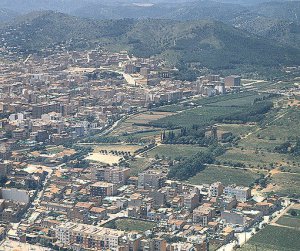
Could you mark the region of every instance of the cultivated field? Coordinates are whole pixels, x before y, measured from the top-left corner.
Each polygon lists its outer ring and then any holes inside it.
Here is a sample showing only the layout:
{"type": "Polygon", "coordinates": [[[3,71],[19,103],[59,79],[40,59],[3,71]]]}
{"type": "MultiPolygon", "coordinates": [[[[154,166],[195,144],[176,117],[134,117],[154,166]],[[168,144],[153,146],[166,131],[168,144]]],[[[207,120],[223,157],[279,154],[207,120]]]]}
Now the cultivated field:
{"type": "MultiPolygon", "coordinates": [[[[196,107],[188,109],[182,104],[175,105],[158,108],[161,111],[175,111],[182,110],[174,115],[159,119],[155,121],[149,123],[156,126],[166,127],[171,125],[181,127],[190,127],[195,124],[201,126],[205,126],[214,123],[217,118],[221,116],[227,116],[235,114],[241,112],[241,113],[246,112],[253,103],[255,99],[262,99],[264,95],[260,95],[255,92],[243,92],[241,93],[231,94],[207,98],[203,98],[196,100],[192,101],[196,107]]],[[[187,103],[192,103],[190,101],[187,103]]]]}
{"type": "Polygon", "coordinates": [[[288,156],[286,156],[282,154],[258,151],[250,149],[233,148],[228,150],[225,154],[217,158],[222,163],[226,164],[235,163],[242,163],[246,165],[246,167],[265,168],[269,168],[271,163],[272,164],[276,165],[276,163],[287,163],[289,160],[288,156]]]}
{"type": "Polygon", "coordinates": [[[137,150],[141,148],[143,148],[142,147],[138,145],[124,144],[97,144],[93,145],[90,145],[94,148],[94,152],[99,152],[105,150],[109,151],[107,152],[114,151],[119,151],[130,152],[132,154],[137,150]]]}
{"type": "Polygon", "coordinates": [[[130,171],[130,175],[135,176],[136,176],[141,172],[151,165],[151,160],[148,158],[140,157],[136,157],[136,158],[132,160],[128,160],[127,162],[129,165],[130,171]]]}
{"type": "Polygon", "coordinates": [[[157,225],[155,224],[157,223],[153,222],[146,221],[134,219],[118,219],[114,220],[105,224],[104,226],[110,228],[112,228],[125,231],[131,231],[144,232],[153,228],[157,225]]]}
{"type": "Polygon", "coordinates": [[[168,158],[172,159],[189,157],[202,151],[206,151],[207,149],[208,148],[191,145],[183,145],[179,144],[175,145],[171,144],[167,144],[163,145],[160,145],[155,148],[147,153],[147,157],[155,158],[155,156],[159,156],[161,158],[165,157],[168,158]]]}
{"type": "Polygon", "coordinates": [[[279,173],[274,175],[273,175],[270,180],[270,184],[271,183],[277,186],[276,187],[275,192],[282,195],[294,195],[299,197],[300,193],[300,174],[286,173],[279,173]]]}
{"type": "Polygon", "coordinates": [[[276,223],[280,225],[294,228],[300,230],[300,219],[295,217],[293,217],[289,215],[284,215],[286,216],[282,216],[276,223]]]}
{"type": "Polygon", "coordinates": [[[270,251],[298,251],[300,246],[300,231],[284,227],[275,226],[269,225],[262,230],[257,233],[248,241],[246,245],[242,246],[242,248],[236,250],[245,251],[253,251],[257,250],[270,251]]]}
{"type": "Polygon", "coordinates": [[[175,126],[176,127],[191,127],[194,125],[205,126],[209,125],[214,122],[214,120],[221,116],[234,114],[238,111],[246,111],[246,108],[227,109],[229,107],[220,107],[206,106],[198,107],[187,110],[168,117],[162,118],[152,122],[149,124],[161,127],[175,126]]]}
{"type": "Polygon", "coordinates": [[[234,168],[220,166],[212,165],[208,165],[204,170],[200,172],[195,176],[189,179],[187,182],[193,184],[197,185],[206,184],[210,184],[214,182],[219,181],[226,185],[235,184],[239,185],[248,186],[260,177],[261,172],[234,168]]]}
{"type": "Polygon", "coordinates": [[[149,127],[147,124],[153,121],[169,116],[175,114],[172,112],[145,112],[143,113],[131,116],[122,122],[120,124],[110,135],[111,136],[123,135],[146,131],[156,129],[149,125],[149,127]]]}

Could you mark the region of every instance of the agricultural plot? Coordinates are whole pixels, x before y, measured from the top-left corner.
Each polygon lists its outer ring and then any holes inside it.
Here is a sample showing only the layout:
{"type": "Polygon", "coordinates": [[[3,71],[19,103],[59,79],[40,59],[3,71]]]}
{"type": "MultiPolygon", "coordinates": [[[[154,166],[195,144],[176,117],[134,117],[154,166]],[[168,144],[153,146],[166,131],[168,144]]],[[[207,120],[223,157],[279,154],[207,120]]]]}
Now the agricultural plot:
{"type": "Polygon", "coordinates": [[[154,222],[145,221],[141,220],[133,219],[118,219],[114,220],[105,224],[104,227],[116,229],[124,231],[131,231],[144,232],[148,230],[150,230],[156,226],[156,223],[154,222]]]}
{"type": "Polygon", "coordinates": [[[157,111],[174,112],[182,111],[188,109],[189,109],[191,103],[198,106],[204,106],[208,105],[217,106],[240,106],[252,104],[255,98],[259,98],[263,96],[259,95],[255,92],[242,92],[240,93],[236,93],[230,94],[211,97],[208,97],[194,98],[182,103],[163,106],[156,109],[157,111]]]}
{"type": "Polygon", "coordinates": [[[145,113],[138,114],[130,117],[125,120],[119,124],[119,126],[108,136],[115,136],[131,134],[139,132],[143,132],[155,129],[149,124],[149,127],[147,124],[153,121],[169,116],[175,114],[172,112],[143,112],[145,113]]]}
{"type": "MultiPolygon", "coordinates": [[[[177,112],[185,110],[191,108],[187,105],[185,105],[181,103],[180,104],[164,105],[166,106],[159,107],[155,109],[156,111],[165,112],[177,112]]],[[[191,100],[190,102],[192,102],[191,100]]],[[[187,103],[189,103],[188,101],[187,103]]]]}
{"type": "Polygon", "coordinates": [[[216,122],[214,120],[221,116],[228,115],[232,115],[238,112],[242,112],[247,110],[247,108],[240,108],[228,109],[228,107],[214,107],[206,106],[204,107],[198,107],[191,109],[163,118],[151,122],[150,124],[154,126],[163,127],[171,127],[169,126],[178,127],[192,127],[193,125],[206,126],[216,122]]]}
{"type": "MultiPolygon", "coordinates": [[[[162,127],[190,127],[196,124],[200,126],[205,126],[216,123],[218,117],[228,117],[234,115],[245,115],[249,111],[249,107],[253,107],[252,105],[256,99],[262,99],[264,95],[260,95],[255,92],[241,92],[243,93],[238,93],[206,98],[201,99],[192,101],[196,107],[181,111],[174,115],[159,119],[155,121],[150,122],[150,124],[155,126],[162,127]]],[[[182,107],[182,104],[177,105],[182,107]]],[[[175,109],[175,104],[172,109],[175,109]]]]}
{"type": "Polygon", "coordinates": [[[269,152],[273,152],[275,147],[284,142],[276,140],[272,140],[269,138],[265,138],[267,137],[262,138],[260,133],[263,131],[261,129],[260,131],[252,134],[245,138],[243,138],[238,142],[238,146],[242,147],[246,149],[255,150],[257,149],[269,152]]]}
{"type": "Polygon", "coordinates": [[[233,105],[237,105],[241,103],[246,103],[242,100],[247,99],[253,97],[254,97],[259,94],[255,93],[257,92],[239,92],[241,93],[236,93],[224,95],[217,96],[211,97],[203,98],[196,100],[195,100],[192,102],[198,105],[207,105],[222,106],[222,102],[228,102],[227,105],[229,106],[233,105]]]}
{"type": "Polygon", "coordinates": [[[141,148],[142,147],[138,145],[124,144],[94,144],[96,145],[92,145],[94,149],[94,152],[101,152],[105,150],[109,152],[114,151],[116,151],[121,152],[121,151],[125,152],[129,152],[132,154],[137,150],[141,148]]]}
{"type": "Polygon", "coordinates": [[[243,246],[237,250],[244,251],[249,251],[260,250],[269,251],[273,250],[278,251],[298,251],[300,246],[300,231],[284,227],[275,226],[269,225],[260,231],[256,234],[243,246]]]}
{"type": "Polygon", "coordinates": [[[147,159],[149,158],[140,157],[136,157],[136,158],[132,160],[128,160],[127,162],[129,166],[128,166],[130,169],[130,175],[133,176],[137,176],[138,174],[139,173],[143,171],[151,165],[151,160],[147,159]]]}
{"type": "Polygon", "coordinates": [[[277,173],[279,174],[274,174],[270,179],[270,183],[273,183],[271,184],[276,185],[276,189],[275,192],[279,194],[284,196],[288,195],[292,196],[294,195],[298,197],[299,197],[300,193],[300,174],[288,173],[277,173]]]}
{"type": "Polygon", "coordinates": [[[300,137],[299,125],[300,123],[300,109],[298,108],[292,107],[294,108],[287,108],[285,112],[271,123],[268,127],[264,129],[259,132],[261,138],[269,139],[271,138],[278,141],[282,142],[290,140],[296,140],[297,137],[300,137]]]}
{"type": "Polygon", "coordinates": [[[280,218],[276,223],[280,225],[289,227],[297,229],[300,229],[300,219],[295,217],[292,217],[288,215],[285,215],[281,217],[280,218]]]}
{"type": "Polygon", "coordinates": [[[247,106],[252,105],[255,99],[260,99],[264,97],[264,95],[262,95],[251,93],[243,93],[241,94],[235,94],[227,96],[232,98],[229,99],[229,98],[226,100],[220,100],[220,101],[207,104],[207,105],[211,106],[226,107],[243,107],[247,106]]]}
{"type": "Polygon", "coordinates": [[[218,158],[219,161],[224,164],[232,164],[239,163],[243,164],[247,167],[264,168],[268,168],[271,164],[276,165],[276,163],[278,163],[282,162],[286,163],[288,160],[285,155],[276,153],[268,153],[252,150],[236,148],[233,148],[228,150],[225,154],[219,157],[218,158]]]}
{"type": "Polygon", "coordinates": [[[234,133],[232,134],[238,136],[243,137],[256,130],[257,130],[258,127],[256,125],[246,124],[240,125],[242,124],[217,124],[218,130],[221,131],[228,131],[234,133]]]}
{"type": "Polygon", "coordinates": [[[50,146],[46,148],[48,154],[56,154],[61,152],[65,150],[66,149],[62,146],[50,146]]]}
{"type": "Polygon", "coordinates": [[[160,145],[156,147],[152,150],[148,152],[147,151],[147,156],[153,158],[157,156],[160,158],[166,157],[172,159],[189,157],[198,153],[202,151],[207,151],[207,148],[193,145],[180,145],[182,144],[175,145],[167,144],[165,145],[160,145]]]}
{"type": "Polygon", "coordinates": [[[142,144],[144,145],[154,141],[160,141],[161,135],[161,130],[156,128],[155,130],[146,131],[142,132],[138,132],[127,135],[119,136],[117,136],[120,141],[134,144],[142,144]]]}
{"type": "Polygon", "coordinates": [[[221,166],[212,165],[208,165],[204,170],[200,172],[195,176],[189,179],[187,182],[196,185],[206,184],[210,184],[214,182],[219,181],[226,185],[235,184],[239,185],[248,186],[252,183],[258,178],[259,178],[262,172],[233,168],[221,166]]]}

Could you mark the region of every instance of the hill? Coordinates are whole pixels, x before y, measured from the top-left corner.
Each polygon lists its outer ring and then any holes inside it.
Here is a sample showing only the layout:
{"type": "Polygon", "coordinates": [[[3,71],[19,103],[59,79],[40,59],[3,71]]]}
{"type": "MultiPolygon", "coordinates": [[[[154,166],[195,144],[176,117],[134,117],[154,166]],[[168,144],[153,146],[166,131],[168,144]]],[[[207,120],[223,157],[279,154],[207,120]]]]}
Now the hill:
{"type": "Polygon", "coordinates": [[[183,2],[162,2],[147,4],[138,4],[134,2],[124,2],[117,5],[112,3],[108,4],[101,2],[87,4],[82,7],[72,12],[73,15],[83,17],[97,19],[116,19],[131,18],[135,19],[156,18],[164,19],[185,20],[210,19],[226,21],[244,13],[244,12],[249,10],[241,5],[226,3],[222,3],[211,1],[195,1],[183,2]]]}
{"type": "Polygon", "coordinates": [[[10,10],[9,9],[1,8],[0,9],[0,22],[4,22],[9,21],[13,19],[18,16],[18,13],[10,10]]]}
{"type": "MultiPolygon", "coordinates": [[[[68,13],[78,8],[80,8],[94,0],[1,0],[1,7],[4,8],[12,10],[16,12],[22,13],[24,14],[32,11],[49,10],[59,11],[68,13]]],[[[106,1],[102,0],[102,3],[106,1]]]]}
{"type": "Polygon", "coordinates": [[[241,16],[243,17],[238,17],[231,21],[231,24],[235,27],[257,35],[263,37],[271,39],[283,45],[296,47],[300,48],[300,24],[296,22],[282,20],[276,19],[260,16],[251,17],[247,16],[241,16]]]}
{"type": "Polygon", "coordinates": [[[104,20],[111,19],[121,19],[125,18],[144,19],[148,18],[180,20],[184,21],[189,20],[216,20],[229,24],[253,34],[267,38],[270,38],[285,45],[300,47],[298,36],[298,28],[297,17],[300,16],[299,9],[299,2],[270,2],[259,4],[263,1],[252,1],[252,5],[241,5],[242,1],[229,1],[225,2],[213,1],[194,1],[185,3],[172,3],[160,2],[146,5],[138,4],[131,2],[124,2],[117,5],[113,3],[107,4],[101,3],[87,4],[80,8],[72,12],[73,15],[81,17],[104,20]]]}
{"type": "Polygon", "coordinates": [[[299,64],[300,58],[299,50],[293,48],[280,46],[271,41],[253,35],[217,21],[183,21],[151,19],[143,20],[135,20],[131,19],[98,21],[69,16],[64,14],[52,12],[37,12],[21,18],[7,25],[1,29],[1,45],[9,48],[15,48],[19,51],[28,53],[48,48],[54,45],[63,43],[73,49],[79,49],[97,45],[113,49],[127,49],[137,56],[147,57],[154,55],[165,58],[172,65],[195,63],[200,67],[218,68],[229,68],[241,65],[266,66],[277,66],[281,64],[299,64]]]}
{"type": "Polygon", "coordinates": [[[300,1],[289,1],[281,2],[276,1],[272,2],[266,2],[258,5],[253,8],[253,10],[257,13],[266,17],[278,19],[294,21],[299,22],[300,20],[300,1]]]}

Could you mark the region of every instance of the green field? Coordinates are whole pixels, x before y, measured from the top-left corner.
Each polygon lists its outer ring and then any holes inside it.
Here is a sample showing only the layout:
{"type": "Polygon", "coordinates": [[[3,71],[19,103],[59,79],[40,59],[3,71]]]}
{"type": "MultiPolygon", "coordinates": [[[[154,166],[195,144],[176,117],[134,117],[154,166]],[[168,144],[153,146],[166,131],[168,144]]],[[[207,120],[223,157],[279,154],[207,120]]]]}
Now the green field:
{"type": "Polygon", "coordinates": [[[196,98],[189,100],[183,103],[168,105],[157,108],[155,110],[159,111],[168,112],[176,112],[185,110],[190,108],[190,104],[193,103],[194,105],[201,106],[205,105],[220,106],[244,106],[253,103],[253,100],[258,97],[258,98],[263,97],[254,92],[242,92],[240,93],[236,93],[232,94],[222,95],[211,97],[204,97],[196,99],[196,98]]]}
{"type": "Polygon", "coordinates": [[[300,231],[284,227],[273,226],[269,225],[260,231],[256,234],[248,241],[246,245],[242,246],[243,247],[237,250],[246,251],[253,251],[258,250],[269,251],[273,250],[278,251],[298,251],[300,246],[300,231]]]}
{"type": "Polygon", "coordinates": [[[229,95],[227,101],[226,99],[221,101],[209,103],[210,104],[206,104],[210,106],[225,107],[246,107],[253,104],[254,100],[258,98],[261,98],[265,95],[261,95],[253,93],[237,93],[239,94],[235,94],[229,95]]]}
{"type": "Polygon", "coordinates": [[[248,100],[246,103],[249,103],[248,101],[251,100],[250,103],[255,99],[253,98],[256,98],[258,94],[255,92],[239,92],[241,93],[236,93],[224,95],[217,96],[211,97],[202,98],[197,100],[193,100],[193,104],[194,103],[198,105],[218,105],[223,106],[221,105],[225,104],[228,106],[234,105],[245,104],[245,102],[244,100],[248,100]]]}
{"type": "Polygon", "coordinates": [[[246,106],[242,108],[241,107],[232,109],[228,109],[228,107],[221,107],[206,106],[202,107],[198,107],[191,109],[166,117],[150,122],[150,124],[155,126],[162,127],[171,127],[169,126],[178,127],[191,127],[196,124],[200,126],[206,126],[212,123],[214,123],[217,118],[224,115],[232,115],[238,112],[242,112],[247,110],[246,106]]]}
{"type": "Polygon", "coordinates": [[[288,215],[291,217],[295,218],[300,219],[300,210],[298,209],[292,209],[288,211],[288,215]],[[294,211],[297,213],[297,216],[293,216],[292,217],[291,212],[294,211]]]}
{"type": "Polygon", "coordinates": [[[151,165],[151,161],[147,158],[138,157],[140,158],[136,158],[133,160],[128,160],[127,162],[129,165],[130,171],[130,175],[135,176],[136,176],[141,172],[151,165]]]}
{"type": "Polygon", "coordinates": [[[181,104],[164,105],[166,106],[159,107],[154,110],[165,112],[175,112],[182,111],[190,108],[189,107],[188,105],[184,105],[180,103],[181,104]]]}
{"type": "Polygon", "coordinates": [[[300,196],[300,174],[283,173],[279,173],[274,175],[273,175],[270,181],[271,183],[276,184],[277,188],[275,192],[281,195],[285,196],[290,195],[294,195],[298,197],[300,196]]]}
{"type": "Polygon", "coordinates": [[[263,167],[269,167],[271,163],[274,163],[283,161],[287,161],[286,156],[281,154],[273,153],[268,153],[252,150],[248,150],[237,148],[233,148],[228,150],[225,154],[217,158],[222,163],[226,164],[235,163],[242,163],[246,165],[248,167],[254,167],[258,168],[263,167]]]}
{"type": "Polygon", "coordinates": [[[62,146],[49,146],[51,147],[47,147],[46,149],[49,155],[50,154],[56,154],[61,152],[66,149],[62,146]]]}
{"type": "Polygon", "coordinates": [[[298,219],[298,218],[285,215],[285,216],[280,217],[278,221],[276,223],[280,225],[290,227],[295,228],[300,230],[300,219],[298,219]]]}
{"type": "Polygon", "coordinates": [[[216,119],[221,116],[228,116],[239,113],[243,114],[247,112],[249,107],[253,104],[254,100],[258,98],[262,99],[264,95],[260,95],[255,92],[242,92],[238,93],[218,96],[189,101],[186,103],[193,103],[198,106],[196,107],[185,110],[187,107],[181,104],[169,106],[164,107],[159,108],[160,111],[175,111],[182,110],[179,113],[150,122],[150,124],[155,126],[162,127],[167,127],[171,126],[176,127],[190,127],[195,124],[201,126],[205,126],[216,122],[216,119]]]}
{"type": "Polygon", "coordinates": [[[171,144],[167,144],[165,145],[160,145],[156,147],[152,150],[147,153],[148,157],[154,158],[158,155],[161,159],[163,157],[172,158],[170,159],[189,157],[198,153],[202,151],[206,151],[207,149],[208,148],[191,145],[180,145],[182,144],[175,145],[171,144]]]}
{"type": "Polygon", "coordinates": [[[273,137],[278,141],[284,142],[285,141],[292,140],[296,140],[297,137],[300,137],[299,125],[300,123],[300,110],[299,108],[291,107],[293,108],[288,108],[283,110],[282,116],[279,117],[274,121],[265,129],[264,129],[259,133],[262,138],[266,138],[267,139],[271,137],[273,137]]]}
{"type": "Polygon", "coordinates": [[[125,231],[131,231],[144,232],[153,228],[157,225],[156,224],[155,222],[144,221],[135,219],[116,219],[105,224],[104,227],[106,227],[120,230],[125,231]]]}
{"type": "Polygon", "coordinates": [[[242,137],[256,130],[257,130],[258,127],[256,125],[238,124],[217,124],[218,130],[221,131],[228,131],[233,133],[234,135],[242,137]]]}
{"type": "Polygon", "coordinates": [[[158,120],[174,114],[175,113],[169,112],[163,112],[147,111],[145,112],[133,115],[125,119],[120,123],[118,125],[109,135],[110,136],[125,136],[128,134],[141,133],[157,129],[150,126],[150,122],[158,120]],[[149,122],[149,127],[148,125],[149,122]]]}
{"type": "Polygon", "coordinates": [[[275,147],[284,142],[282,141],[276,140],[272,140],[269,138],[273,136],[270,135],[270,137],[263,137],[262,139],[261,135],[262,131],[260,130],[259,132],[251,134],[246,138],[241,139],[238,143],[238,146],[242,147],[246,149],[256,150],[257,149],[269,152],[273,152],[275,147]]]}
{"type": "Polygon", "coordinates": [[[226,185],[235,184],[239,185],[248,186],[252,183],[258,178],[260,177],[260,172],[254,172],[247,170],[239,169],[235,168],[223,167],[212,165],[208,165],[204,170],[200,172],[195,176],[189,179],[187,182],[196,185],[206,184],[210,184],[214,182],[219,181],[226,185]]]}

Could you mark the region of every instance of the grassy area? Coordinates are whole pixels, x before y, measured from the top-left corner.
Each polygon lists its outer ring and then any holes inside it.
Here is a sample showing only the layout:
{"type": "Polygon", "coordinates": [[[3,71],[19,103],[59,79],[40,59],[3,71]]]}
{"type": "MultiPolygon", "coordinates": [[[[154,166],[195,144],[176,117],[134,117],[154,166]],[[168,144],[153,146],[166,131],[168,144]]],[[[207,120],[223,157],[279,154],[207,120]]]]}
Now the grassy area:
{"type": "Polygon", "coordinates": [[[149,127],[147,124],[153,121],[169,116],[175,114],[172,112],[151,112],[147,111],[147,112],[142,113],[131,116],[120,123],[118,126],[109,136],[114,136],[125,135],[129,133],[133,133],[142,132],[150,130],[151,130],[155,129],[149,125],[149,127]]]}
{"type": "Polygon", "coordinates": [[[271,250],[282,251],[295,251],[299,250],[300,244],[300,231],[283,227],[273,226],[269,225],[259,232],[252,237],[247,244],[238,250],[244,251],[261,250],[267,251],[271,250]]]}
{"type": "Polygon", "coordinates": [[[214,182],[219,181],[226,185],[233,184],[248,186],[258,178],[259,178],[260,174],[259,172],[254,172],[247,170],[233,168],[216,166],[214,165],[209,165],[202,171],[195,176],[189,179],[187,182],[193,184],[197,185],[204,184],[210,184],[214,182]]]}
{"type": "Polygon", "coordinates": [[[222,95],[211,97],[204,97],[191,99],[182,103],[163,106],[156,109],[157,111],[170,112],[176,112],[185,110],[190,108],[189,104],[192,103],[199,106],[207,105],[220,106],[230,106],[234,105],[238,106],[240,105],[251,104],[256,97],[261,97],[255,92],[243,92],[239,93],[235,93],[233,94],[222,95]]]}
{"type": "Polygon", "coordinates": [[[235,135],[242,137],[254,131],[258,128],[256,125],[238,124],[218,124],[218,131],[227,131],[231,132],[235,135]]]}
{"type": "Polygon", "coordinates": [[[240,107],[252,105],[255,99],[259,98],[263,98],[264,95],[260,95],[255,93],[237,93],[239,94],[228,95],[229,98],[221,101],[215,102],[206,105],[224,107],[240,107]]]}
{"type": "Polygon", "coordinates": [[[300,174],[283,173],[279,173],[272,176],[270,182],[274,184],[276,184],[277,188],[275,192],[281,195],[295,195],[299,197],[300,193],[300,174]]]}
{"type": "Polygon", "coordinates": [[[288,214],[289,216],[295,218],[300,219],[300,210],[298,209],[294,209],[294,208],[290,210],[289,209],[288,214]],[[298,214],[296,216],[292,216],[291,213],[293,211],[294,211],[298,214]]]}
{"type": "Polygon", "coordinates": [[[285,216],[280,217],[278,221],[276,223],[283,226],[286,226],[298,229],[300,229],[300,219],[298,218],[285,215],[285,216]]]}
{"type": "Polygon", "coordinates": [[[56,154],[61,152],[65,150],[66,149],[62,146],[54,146],[56,147],[51,146],[49,147],[46,148],[46,149],[49,154],[56,154]]]}
{"type": "Polygon", "coordinates": [[[262,137],[260,136],[262,131],[260,130],[259,132],[251,134],[247,138],[243,138],[243,139],[239,141],[238,145],[246,149],[250,149],[254,150],[257,149],[269,152],[273,152],[275,147],[279,145],[284,142],[277,140],[270,140],[270,137],[262,137]]]}
{"type": "Polygon", "coordinates": [[[269,167],[271,163],[281,162],[283,161],[287,161],[287,160],[283,154],[272,153],[268,153],[252,150],[243,149],[243,150],[239,148],[233,148],[228,150],[225,154],[217,158],[222,163],[242,163],[246,165],[248,167],[269,167]]]}
{"type": "Polygon", "coordinates": [[[290,140],[296,140],[297,137],[300,137],[299,125],[300,123],[300,109],[298,108],[293,107],[285,109],[283,115],[273,122],[267,128],[263,130],[259,133],[262,138],[267,138],[273,137],[274,139],[282,142],[290,140]]]}
{"type": "Polygon", "coordinates": [[[192,156],[192,155],[196,154],[201,151],[206,151],[207,149],[208,148],[191,145],[173,145],[169,144],[171,145],[160,145],[155,148],[147,153],[148,156],[152,158],[154,158],[157,154],[160,158],[165,157],[167,157],[172,159],[192,156]]]}
{"type": "Polygon", "coordinates": [[[217,106],[223,102],[229,102],[226,104],[230,106],[233,105],[237,105],[241,103],[244,103],[243,100],[248,99],[252,97],[254,97],[258,94],[255,92],[239,92],[241,93],[236,93],[224,95],[216,96],[212,97],[202,98],[197,100],[193,100],[193,104],[194,103],[198,105],[217,105],[217,106]]]}
{"type": "Polygon", "coordinates": [[[196,124],[200,126],[205,126],[215,122],[213,121],[221,116],[226,115],[230,115],[234,114],[239,111],[245,111],[248,109],[244,107],[241,107],[233,109],[228,109],[228,107],[221,107],[206,106],[202,107],[198,107],[191,109],[163,118],[151,122],[150,124],[155,126],[164,127],[172,126],[179,127],[191,127],[196,124]]]}
{"type": "Polygon", "coordinates": [[[129,165],[130,171],[130,175],[135,176],[139,175],[137,174],[139,173],[146,169],[146,168],[150,166],[151,162],[148,158],[144,158],[140,157],[141,158],[137,158],[134,160],[128,160],[127,162],[129,165]]]}
{"type": "Polygon", "coordinates": [[[89,145],[92,146],[94,148],[94,152],[99,152],[103,150],[112,151],[120,151],[129,152],[133,154],[134,152],[142,147],[138,145],[128,144],[92,144],[94,145],[89,145]]]}
{"type": "MultiPolygon", "coordinates": [[[[191,102],[198,106],[184,111],[185,106],[181,104],[169,106],[165,107],[168,111],[172,110],[176,111],[176,107],[179,107],[181,111],[176,114],[153,121],[149,124],[161,127],[175,126],[180,127],[190,127],[195,124],[201,126],[205,126],[216,122],[216,119],[221,116],[230,116],[239,113],[243,114],[247,112],[252,105],[255,99],[261,99],[265,96],[260,95],[255,92],[242,92],[238,93],[218,96],[206,98],[202,98],[198,100],[194,100],[191,102]]],[[[164,110],[164,107],[161,107],[160,110],[164,110]]],[[[191,101],[188,101],[189,104],[191,101]]]]}
{"type": "Polygon", "coordinates": [[[177,104],[167,105],[160,107],[156,108],[157,111],[168,112],[175,112],[182,111],[190,108],[188,107],[190,106],[185,105],[181,103],[177,104]]]}
{"type": "Polygon", "coordinates": [[[114,220],[105,224],[104,227],[106,227],[120,230],[127,231],[131,231],[144,232],[153,228],[157,225],[156,224],[155,222],[144,221],[135,219],[117,219],[115,220],[114,220]]]}

